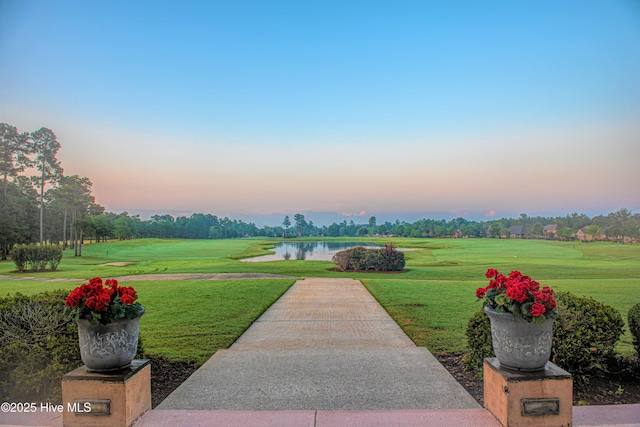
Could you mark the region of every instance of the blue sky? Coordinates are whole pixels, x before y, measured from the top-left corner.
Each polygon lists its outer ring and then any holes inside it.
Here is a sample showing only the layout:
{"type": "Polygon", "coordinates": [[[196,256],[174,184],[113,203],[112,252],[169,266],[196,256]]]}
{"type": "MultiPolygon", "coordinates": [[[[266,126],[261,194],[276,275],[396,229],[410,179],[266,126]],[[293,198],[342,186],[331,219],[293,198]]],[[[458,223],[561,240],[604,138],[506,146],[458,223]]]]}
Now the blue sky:
{"type": "Polygon", "coordinates": [[[357,2],[241,1],[225,2],[0,0],[0,120],[29,132],[44,126],[53,129],[62,145],[59,156],[66,173],[90,177],[97,201],[111,211],[203,212],[257,220],[303,211],[311,219],[352,217],[407,218],[461,216],[481,218],[526,214],[606,213],[624,207],[640,210],[640,4],[632,0],[590,1],[357,2]]]}

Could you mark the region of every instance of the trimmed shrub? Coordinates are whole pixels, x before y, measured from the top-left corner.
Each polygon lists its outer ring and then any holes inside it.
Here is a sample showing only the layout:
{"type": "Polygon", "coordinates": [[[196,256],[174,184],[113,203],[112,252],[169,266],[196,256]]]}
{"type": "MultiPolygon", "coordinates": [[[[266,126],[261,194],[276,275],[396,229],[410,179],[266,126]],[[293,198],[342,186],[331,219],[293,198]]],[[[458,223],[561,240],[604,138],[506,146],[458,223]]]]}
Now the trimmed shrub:
{"type": "Polygon", "coordinates": [[[50,270],[55,271],[60,263],[62,259],[63,255],[63,251],[61,247],[57,245],[48,245],[43,248],[46,252],[46,259],[50,270]]]}
{"type": "Polygon", "coordinates": [[[637,354],[640,356],[640,302],[631,308],[628,313],[627,319],[630,332],[632,336],[633,344],[637,354]]]}
{"type": "Polygon", "coordinates": [[[622,333],[624,324],[622,317],[616,309],[591,298],[578,297],[568,292],[557,292],[555,296],[558,304],[558,310],[561,314],[554,324],[554,334],[552,352],[552,360],[559,366],[575,375],[584,376],[598,370],[606,370],[607,360],[615,355],[614,348],[622,333]]]}
{"type": "Polygon", "coordinates": [[[30,271],[44,270],[48,264],[51,270],[56,270],[63,256],[62,248],[57,245],[45,245],[41,246],[31,245],[15,245],[9,254],[19,271],[26,271],[28,266],[30,271]]]}
{"type": "Polygon", "coordinates": [[[373,270],[374,271],[402,271],[406,265],[403,253],[394,249],[392,244],[385,244],[385,247],[380,249],[367,249],[361,246],[356,247],[341,251],[335,254],[332,259],[342,271],[354,270],[359,271],[373,270]]]}
{"type": "Polygon", "coordinates": [[[37,246],[33,245],[27,245],[24,249],[25,257],[29,266],[29,271],[37,271],[40,261],[40,251],[37,246]]]}
{"type": "MultiPolygon", "coordinates": [[[[622,333],[623,322],[620,313],[612,307],[601,303],[590,298],[582,298],[566,292],[556,292],[555,296],[558,304],[558,317],[554,323],[554,333],[551,360],[562,368],[577,376],[577,380],[583,380],[590,375],[599,370],[606,370],[607,362],[614,354],[614,348],[622,333]]],[[[494,356],[492,347],[490,321],[483,311],[474,314],[468,321],[466,332],[468,343],[468,351],[464,360],[466,367],[481,372],[484,358],[494,356]]]]}
{"type": "Polygon", "coordinates": [[[27,266],[28,262],[27,245],[15,245],[9,253],[10,258],[12,259],[18,271],[26,271],[27,266]]]}
{"type": "Polygon", "coordinates": [[[14,296],[0,299],[0,389],[2,393],[0,401],[24,401],[61,402],[61,379],[65,373],[82,365],[79,352],[77,327],[72,315],[65,314],[65,301],[68,291],[60,290],[26,296],[18,293],[14,296]]]}
{"type": "Polygon", "coordinates": [[[484,358],[495,357],[492,345],[491,330],[490,321],[483,309],[472,315],[467,324],[466,333],[468,344],[468,350],[463,360],[464,364],[468,368],[476,371],[480,374],[482,370],[484,358]]]}

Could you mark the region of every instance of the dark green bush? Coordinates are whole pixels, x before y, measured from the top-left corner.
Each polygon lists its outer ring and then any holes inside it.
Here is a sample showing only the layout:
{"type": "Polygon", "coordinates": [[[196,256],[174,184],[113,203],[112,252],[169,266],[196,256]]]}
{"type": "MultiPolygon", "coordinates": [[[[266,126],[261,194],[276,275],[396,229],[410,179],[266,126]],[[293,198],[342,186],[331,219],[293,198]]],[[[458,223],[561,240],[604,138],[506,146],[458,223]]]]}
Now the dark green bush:
{"type": "Polygon", "coordinates": [[[41,252],[36,245],[25,245],[24,248],[25,257],[29,266],[29,270],[33,271],[37,271],[39,265],[41,261],[41,252]]]}
{"type": "Polygon", "coordinates": [[[464,363],[467,367],[480,373],[482,369],[484,359],[488,357],[495,357],[493,350],[492,344],[490,320],[483,309],[472,315],[467,324],[466,330],[466,334],[468,342],[468,350],[464,358],[464,363]]]}
{"type": "MultiPolygon", "coordinates": [[[[596,301],[591,298],[582,298],[566,292],[557,292],[555,296],[558,306],[559,315],[554,324],[554,334],[551,360],[562,368],[577,376],[578,380],[583,379],[599,370],[605,370],[608,359],[614,355],[614,348],[621,335],[623,325],[622,316],[612,307],[596,301]]],[[[468,322],[466,332],[468,343],[468,351],[465,357],[465,364],[471,369],[481,371],[484,358],[493,356],[490,323],[484,312],[480,311],[472,316],[468,322]]]]}
{"type": "Polygon", "coordinates": [[[633,344],[638,356],[640,356],[640,303],[638,303],[629,310],[627,319],[630,332],[632,336],[633,344]]]}
{"type": "Polygon", "coordinates": [[[587,375],[596,370],[606,370],[607,360],[615,355],[614,348],[623,331],[624,322],[619,312],[614,308],[590,298],[578,297],[567,292],[557,292],[555,296],[558,304],[558,310],[561,314],[554,324],[554,332],[552,356],[554,363],[575,375],[582,376],[587,375]]]}
{"type": "Polygon", "coordinates": [[[15,245],[9,254],[19,271],[26,271],[28,266],[30,271],[44,270],[48,264],[51,270],[56,270],[63,256],[62,248],[57,245],[45,245],[41,246],[31,245],[15,245]]]}
{"type": "Polygon", "coordinates": [[[60,290],[27,296],[18,293],[14,296],[0,299],[0,388],[2,392],[1,401],[28,401],[61,402],[61,379],[65,373],[81,365],[76,324],[71,315],[66,315],[64,302],[69,291],[60,290]]]}
{"type": "Polygon", "coordinates": [[[396,251],[390,243],[383,248],[379,249],[367,249],[360,246],[341,251],[334,255],[333,260],[341,271],[353,270],[358,271],[368,270],[379,271],[402,271],[405,266],[404,252],[396,251]]]}
{"type": "Polygon", "coordinates": [[[10,258],[12,259],[18,271],[26,271],[28,263],[27,245],[15,245],[9,253],[10,258]]]}
{"type": "Polygon", "coordinates": [[[63,256],[63,252],[62,248],[58,245],[47,245],[43,247],[43,251],[45,255],[46,263],[42,268],[43,270],[48,265],[50,270],[55,271],[60,263],[63,256]]]}

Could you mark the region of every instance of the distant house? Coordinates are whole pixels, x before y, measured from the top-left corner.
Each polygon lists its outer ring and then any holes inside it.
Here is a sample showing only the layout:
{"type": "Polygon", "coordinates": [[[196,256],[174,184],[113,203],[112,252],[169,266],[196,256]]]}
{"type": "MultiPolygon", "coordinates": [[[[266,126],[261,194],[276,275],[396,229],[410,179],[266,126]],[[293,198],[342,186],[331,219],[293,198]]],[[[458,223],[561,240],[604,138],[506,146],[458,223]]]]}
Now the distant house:
{"type": "Polygon", "coordinates": [[[509,229],[511,239],[512,238],[523,238],[526,236],[526,232],[527,232],[526,226],[511,226],[509,229]]]}
{"type": "Polygon", "coordinates": [[[601,228],[600,232],[597,236],[593,236],[586,232],[590,226],[582,227],[576,234],[576,238],[584,242],[590,242],[594,240],[607,240],[607,227],[601,228]]]}
{"type": "Polygon", "coordinates": [[[582,241],[605,240],[607,239],[607,237],[604,229],[600,229],[600,234],[596,235],[598,236],[593,236],[587,233],[589,226],[588,227],[584,227],[578,230],[578,231],[575,235],[578,240],[582,241]]]}
{"type": "Polygon", "coordinates": [[[543,227],[543,233],[545,238],[555,238],[557,235],[557,228],[558,228],[557,224],[548,224],[543,227]]]}

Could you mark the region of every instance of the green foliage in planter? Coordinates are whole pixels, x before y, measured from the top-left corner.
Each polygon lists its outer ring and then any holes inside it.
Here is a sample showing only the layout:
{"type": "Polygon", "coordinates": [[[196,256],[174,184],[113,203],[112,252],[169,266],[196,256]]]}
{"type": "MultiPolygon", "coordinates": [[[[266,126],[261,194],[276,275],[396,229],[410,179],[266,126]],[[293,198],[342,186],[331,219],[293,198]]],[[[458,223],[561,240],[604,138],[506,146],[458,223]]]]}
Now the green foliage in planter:
{"type": "Polygon", "coordinates": [[[488,357],[495,357],[493,350],[492,344],[490,320],[482,308],[481,310],[473,314],[467,323],[466,332],[469,350],[465,355],[463,362],[467,368],[475,371],[479,374],[481,374],[484,359],[488,357]]]}
{"type": "Polygon", "coordinates": [[[360,246],[341,251],[334,255],[333,260],[341,271],[365,271],[369,270],[378,271],[403,271],[405,264],[404,253],[394,249],[392,244],[386,244],[384,248],[378,249],[368,249],[360,246]]]}
{"type": "Polygon", "coordinates": [[[567,292],[559,292],[555,295],[560,315],[554,324],[554,334],[552,352],[552,360],[559,366],[575,375],[582,377],[587,376],[597,370],[606,370],[607,360],[615,355],[614,348],[622,333],[624,324],[621,314],[614,308],[590,298],[579,297],[567,292]]]}
{"type": "Polygon", "coordinates": [[[57,245],[45,245],[41,246],[31,245],[15,245],[9,254],[19,271],[26,271],[28,266],[30,271],[44,270],[49,265],[50,270],[56,270],[63,256],[62,248],[57,245]]]}
{"type": "Polygon", "coordinates": [[[61,402],[61,379],[65,373],[81,365],[76,324],[71,316],[65,314],[64,302],[69,291],[60,290],[26,296],[18,293],[14,296],[0,299],[0,389],[2,393],[0,401],[28,401],[61,402]]]}
{"type": "Polygon", "coordinates": [[[640,356],[640,302],[631,308],[628,313],[628,324],[630,332],[632,336],[632,341],[637,354],[640,356]]]}
{"type": "MultiPolygon", "coordinates": [[[[566,292],[557,292],[555,296],[558,303],[558,317],[554,323],[554,334],[551,360],[562,368],[577,376],[577,380],[583,380],[596,371],[606,369],[606,361],[614,355],[614,348],[622,332],[623,323],[621,314],[612,307],[601,303],[590,298],[582,298],[566,292]]],[[[468,351],[464,360],[466,366],[470,369],[481,372],[484,358],[494,356],[492,346],[490,321],[483,311],[478,311],[468,321],[466,332],[468,343],[468,351]]]]}

